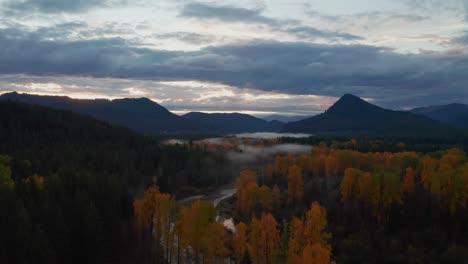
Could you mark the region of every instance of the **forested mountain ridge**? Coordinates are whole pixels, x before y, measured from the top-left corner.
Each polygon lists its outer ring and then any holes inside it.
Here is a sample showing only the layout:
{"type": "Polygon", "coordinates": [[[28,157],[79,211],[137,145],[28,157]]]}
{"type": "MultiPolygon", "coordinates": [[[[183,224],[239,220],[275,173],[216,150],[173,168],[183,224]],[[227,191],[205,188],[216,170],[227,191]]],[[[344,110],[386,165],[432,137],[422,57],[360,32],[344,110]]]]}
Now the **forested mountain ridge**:
{"type": "Polygon", "coordinates": [[[124,126],[145,134],[177,133],[196,132],[201,128],[196,124],[188,121],[172,113],[165,108],[147,98],[105,100],[107,99],[74,99],[62,96],[42,96],[26,94],[21,94],[14,92],[1,95],[0,100],[15,101],[30,104],[40,105],[57,109],[68,110],[79,113],[89,115],[95,118],[115,124],[124,126]]]}
{"type": "Polygon", "coordinates": [[[141,133],[150,135],[173,134],[229,134],[249,132],[283,132],[346,135],[391,136],[427,136],[444,137],[463,134],[462,128],[468,117],[468,111],[465,116],[465,110],[468,106],[456,104],[442,107],[432,107],[415,109],[408,112],[388,110],[369,103],[354,95],[346,94],[325,112],[316,116],[293,122],[285,123],[278,121],[267,121],[250,115],[235,113],[218,113],[210,114],[198,112],[191,112],[182,116],[175,115],[162,106],[147,98],[123,99],[108,100],[104,99],[85,100],[66,97],[23,94],[14,92],[0,95],[0,101],[14,101],[66,110],[88,115],[100,120],[126,127],[141,133]]]}
{"type": "Polygon", "coordinates": [[[286,124],[283,128],[282,132],[329,134],[381,136],[385,135],[390,136],[446,136],[457,135],[463,133],[462,131],[429,118],[406,112],[388,110],[369,103],[358,97],[350,94],[346,94],[341,98],[325,112],[316,116],[299,121],[286,124]]]}
{"type": "Polygon", "coordinates": [[[454,103],[453,104],[441,105],[425,107],[415,108],[408,111],[415,114],[416,114],[425,116],[432,119],[455,126],[468,128],[468,105],[464,104],[454,103]]]}
{"type": "Polygon", "coordinates": [[[14,92],[4,94],[0,96],[0,101],[15,101],[29,104],[40,105],[57,109],[68,110],[79,113],[89,115],[97,119],[129,128],[141,133],[150,135],[167,134],[186,134],[201,133],[208,134],[219,133],[224,134],[250,132],[272,132],[279,131],[284,123],[276,121],[269,122],[259,118],[245,114],[233,113],[221,113],[209,114],[194,112],[181,116],[172,113],[167,109],[153,101],[147,98],[138,98],[132,99],[128,98],[111,100],[103,99],[73,99],[68,97],[58,96],[43,96],[27,94],[21,94],[14,92]]]}
{"type": "Polygon", "coordinates": [[[257,132],[275,132],[280,130],[284,123],[277,121],[267,121],[247,114],[231,113],[216,113],[210,114],[198,112],[191,112],[182,116],[184,118],[203,125],[208,130],[217,133],[234,133],[257,132]]]}
{"type": "Polygon", "coordinates": [[[186,187],[208,187],[226,183],[229,174],[221,169],[230,167],[224,157],[186,146],[162,146],[155,139],[143,136],[129,129],[113,125],[76,113],[14,102],[0,102],[0,263],[110,263],[126,254],[132,247],[133,219],[132,200],[156,175],[162,190],[177,194],[186,187]]]}

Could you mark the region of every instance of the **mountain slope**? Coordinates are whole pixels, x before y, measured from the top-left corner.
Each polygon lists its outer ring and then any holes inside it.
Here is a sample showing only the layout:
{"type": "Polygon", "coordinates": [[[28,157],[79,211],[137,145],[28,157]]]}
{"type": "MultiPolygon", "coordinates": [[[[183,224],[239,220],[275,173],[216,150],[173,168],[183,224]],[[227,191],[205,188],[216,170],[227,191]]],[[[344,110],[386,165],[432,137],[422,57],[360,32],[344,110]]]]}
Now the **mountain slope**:
{"type": "Polygon", "coordinates": [[[395,111],[384,109],[369,103],[358,97],[350,94],[346,94],[324,113],[301,121],[289,123],[284,126],[283,132],[319,133],[324,134],[339,134],[389,136],[446,136],[458,134],[458,130],[425,117],[406,112],[395,111]]]}
{"type": "MultiPolygon", "coordinates": [[[[123,226],[130,226],[133,218],[131,214],[133,195],[140,185],[151,181],[151,177],[157,173],[161,150],[156,141],[123,127],[112,125],[81,114],[34,105],[11,102],[0,102],[0,161],[3,154],[11,157],[10,165],[16,188],[12,204],[14,209],[7,210],[4,206],[9,202],[1,191],[0,213],[2,221],[1,240],[12,242],[2,244],[3,249],[11,258],[1,263],[16,263],[20,260],[25,263],[113,263],[105,259],[122,255],[118,251],[123,249],[116,246],[127,241],[123,226]],[[26,184],[37,177],[46,181],[38,184],[41,188],[36,189],[26,184]],[[21,230],[26,235],[20,236],[15,230],[21,230]]],[[[164,182],[163,188],[167,189],[166,177],[160,177],[160,182],[164,182]]]]}
{"type": "Polygon", "coordinates": [[[217,133],[234,133],[257,132],[276,132],[280,130],[284,123],[277,121],[270,121],[270,122],[249,115],[236,113],[218,113],[210,114],[198,112],[192,112],[181,116],[184,118],[193,122],[195,122],[203,126],[208,132],[217,133]]]}
{"type": "Polygon", "coordinates": [[[453,104],[433,106],[417,108],[408,111],[415,114],[426,116],[427,117],[441,122],[446,123],[459,127],[463,127],[468,128],[468,105],[463,104],[453,103],[453,104]]]}
{"type": "Polygon", "coordinates": [[[307,118],[311,116],[292,116],[274,115],[269,115],[271,116],[260,117],[263,119],[267,121],[273,121],[275,120],[286,123],[291,122],[299,121],[307,118]]]}
{"type": "Polygon", "coordinates": [[[172,113],[160,105],[146,98],[106,100],[107,99],[72,99],[68,97],[52,96],[42,96],[26,94],[19,94],[14,92],[12,93],[4,94],[0,96],[0,100],[6,100],[38,105],[57,109],[68,110],[79,113],[85,114],[110,123],[124,126],[145,134],[174,133],[179,133],[196,132],[200,130],[199,126],[172,113]]]}
{"type": "Polygon", "coordinates": [[[147,98],[127,99],[129,98],[112,100],[102,99],[74,99],[62,96],[44,96],[25,94],[19,94],[15,92],[1,95],[0,101],[12,101],[48,107],[56,109],[67,110],[83,114],[89,115],[97,119],[129,128],[144,134],[179,133],[230,133],[253,132],[275,132],[280,130],[284,123],[277,121],[273,121],[269,122],[249,115],[233,113],[234,114],[218,114],[190,113],[181,117],[172,113],[162,106],[147,98]]]}

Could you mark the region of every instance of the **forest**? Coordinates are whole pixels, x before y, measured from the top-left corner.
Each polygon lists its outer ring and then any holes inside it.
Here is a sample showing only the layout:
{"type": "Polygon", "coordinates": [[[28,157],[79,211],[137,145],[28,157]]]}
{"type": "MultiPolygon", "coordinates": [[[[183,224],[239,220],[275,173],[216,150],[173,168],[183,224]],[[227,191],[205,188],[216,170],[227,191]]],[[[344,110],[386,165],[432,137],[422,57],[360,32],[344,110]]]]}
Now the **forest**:
{"type": "Polygon", "coordinates": [[[158,176],[161,190],[183,197],[227,183],[230,177],[230,164],[223,154],[184,145],[168,146],[160,144],[157,139],[140,135],[127,129],[115,126],[67,111],[52,110],[42,107],[6,102],[0,105],[0,263],[114,263],[126,257],[127,248],[132,248],[134,230],[133,223],[133,200],[135,195],[143,192],[154,176],[158,176]]]}
{"type": "Polygon", "coordinates": [[[169,194],[160,194],[156,184],[149,188],[142,199],[135,200],[134,207],[137,226],[141,229],[153,228],[159,231],[150,239],[157,250],[153,252],[172,263],[221,263],[228,258],[240,263],[464,263],[468,257],[467,242],[468,160],[466,154],[459,149],[450,149],[426,154],[413,152],[380,152],[364,153],[352,150],[334,149],[323,144],[312,148],[311,152],[306,154],[277,156],[260,170],[241,170],[236,183],[236,195],[224,205],[230,208],[236,223],[234,231],[225,229],[220,221],[216,221],[214,209],[211,204],[201,201],[194,202],[191,206],[178,208],[169,194]],[[170,228],[171,222],[176,224],[170,228]]]}
{"type": "Polygon", "coordinates": [[[466,263],[468,256],[468,210],[468,161],[465,138],[444,139],[398,138],[387,139],[361,137],[353,138],[324,137],[263,139],[229,137],[204,139],[201,135],[167,145],[167,138],[149,137],[75,113],[10,102],[0,104],[0,263],[321,263],[466,263]],[[223,186],[232,187],[234,195],[225,197],[215,205],[208,194],[218,190],[223,186]],[[188,202],[180,202],[189,197],[196,197],[188,202]]]}

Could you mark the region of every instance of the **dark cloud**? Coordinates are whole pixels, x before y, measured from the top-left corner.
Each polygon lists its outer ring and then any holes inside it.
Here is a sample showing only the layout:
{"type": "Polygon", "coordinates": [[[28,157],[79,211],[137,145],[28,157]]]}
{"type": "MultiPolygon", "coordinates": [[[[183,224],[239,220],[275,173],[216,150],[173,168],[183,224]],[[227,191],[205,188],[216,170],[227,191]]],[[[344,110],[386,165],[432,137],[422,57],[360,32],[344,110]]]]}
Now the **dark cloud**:
{"type": "Polygon", "coordinates": [[[185,5],[179,16],[200,19],[214,19],[225,22],[232,23],[237,22],[262,24],[268,26],[273,31],[288,33],[302,39],[306,39],[311,40],[320,38],[335,41],[341,40],[352,41],[360,40],[363,38],[347,33],[326,31],[308,26],[302,26],[299,21],[293,20],[282,20],[269,18],[261,14],[261,9],[254,10],[230,6],[221,6],[198,3],[190,3],[185,5]]]}
{"type": "Polygon", "coordinates": [[[263,16],[261,13],[262,10],[258,9],[255,10],[237,7],[229,6],[222,6],[212,5],[200,3],[189,3],[184,6],[180,13],[180,16],[184,17],[204,19],[216,19],[221,21],[230,22],[253,22],[271,25],[277,25],[279,21],[263,16]]]}
{"type": "Polygon", "coordinates": [[[334,23],[344,23],[348,20],[357,19],[364,19],[369,21],[373,21],[376,23],[380,23],[392,21],[417,22],[428,20],[431,18],[428,16],[424,16],[413,14],[393,12],[381,12],[377,11],[371,12],[363,12],[351,14],[343,15],[335,15],[323,13],[310,8],[311,7],[307,6],[306,13],[313,17],[317,17],[324,20],[334,23]]]}
{"type": "Polygon", "coordinates": [[[166,51],[141,48],[119,38],[81,41],[47,41],[36,35],[28,35],[20,30],[7,32],[3,29],[0,33],[0,74],[63,75],[105,77],[153,80],[193,80],[217,82],[239,87],[296,94],[311,94],[339,96],[347,92],[355,93],[361,96],[375,98],[384,104],[392,102],[392,106],[404,106],[411,101],[414,103],[424,97],[424,102],[444,102],[468,96],[468,49],[462,49],[445,52],[422,52],[418,54],[401,54],[387,48],[361,45],[323,45],[293,42],[255,41],[239,44],[205,48],[198,51],[185,52],[175,51],[166,51]]]}
{"type": "Polygon", "coordinates": [[[36,11],[42,13],[78,13],[86,11],[93,8],[109,6],[119,4],[126,2],[126,0],[13,0],[6,3],[5,5],[11,12],[16,13],[23,13],[27,12],[36,11]]]}
{"type": "Polygon", "coordinates": [[[363,38],[352,34],[339,32],[324,31],[312,27],[304,26],[298,26],[300,27],[295,27],[287,29],[286,31],[302,39],[313,39],[320,38],[332,40],[346,40],[351,41],[362,40],[363,38]]]}

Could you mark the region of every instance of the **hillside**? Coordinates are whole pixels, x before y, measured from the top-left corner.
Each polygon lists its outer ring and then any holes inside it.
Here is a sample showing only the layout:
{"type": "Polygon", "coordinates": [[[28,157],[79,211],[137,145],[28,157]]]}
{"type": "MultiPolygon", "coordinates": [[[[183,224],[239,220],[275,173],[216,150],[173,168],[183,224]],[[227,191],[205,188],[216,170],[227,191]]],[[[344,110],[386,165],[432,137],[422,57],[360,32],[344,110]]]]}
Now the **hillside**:
{"type": "Polygon", "coordinates": [[[410,112],[416,114],[425,116],[434,120],[453,125],[454,126],[468,128],[468,105],[462,104],[455,103],[451,104],[443,105],[424,107],[416,108],[409,111],[410,112]]]}
{"type": "Polygon", "coordinates": [[[56,109],[67,110],[88,115],[100,120],[126,127],[141,133],[150,135],[165,134],[221,133],[223,134],[249,132],[275,132],[280,130],[284,123],[277,121],[268,121],[248,115],[235,113],[223,114],[208,114],[195,112],[187,114],[181,117],[172,113],[162,106],[147,98],[141,98],[131,99],[127,98],[111,100],[103,99],[73,99],[68,97],[56,96],[43,96],[27,94],[21,94],[15,92],[4,94],[0,96],[0,101],[12,101],[48,107],[56,109]]]}
{"type": "Polygon", "coordinates": [[[284,123],[277,121],[270,121],[270,122],[249,115],[236,113],[218,113],[210,114],[198,112],[190,112],[182,117],[186,119],[201,125],[203,127],[208,131],[214,133],[235,133],[258,132],[276,132],[280,130],[284,123]]]}
{"type": "Polygon", "coordinates": [[[387,110],[367,102],[359,97],[350,94],[346,94],[325,112],[316,116],[296,122],[292,122],[285,125],[282,131],[296,133],[336,134],[356,135],[385,136],[447,136],[459,134],[459,130],[425,117],[406,112],[387,110]]]}
{"type": "Polygon", "coordinates": [[[278,121],[286,123],[291,122],[299,121],[309,117],[311,116],[294,116],[276,115],[269,115],[271,116],[267,116],[261,117],[261,118],[267,121],[271,121],[278,120],[278,121]]]}
{"type": "Polygon", "coordinates": [[[165,108],[147,98],[105,100],[107,99],[73,99],[68,97],[54,96],[42,96],[26,94],[19,94],[15,92],[1,95],[0,100],[6,100],[39,105],[57,109],[68,110],[79,113],[85,114],[110,123],[124,126],[144,134],[179,133],[198,132],[199,126],[172,113],[165,108]]]}
{"type": "Polygon", "coordinates": [[[133,248],[133,199],[157,175],[161,189],[182,196],[184,189],[208,188],[227,183],[231,176],[232,169],[224,156],[185,146],[168,146],[159,144],[154,138],[141,135],[127,128],[114,125],[77,113],[15,102],[0,102],[0,235],[0,263],[116,263],[133,248]]]}

